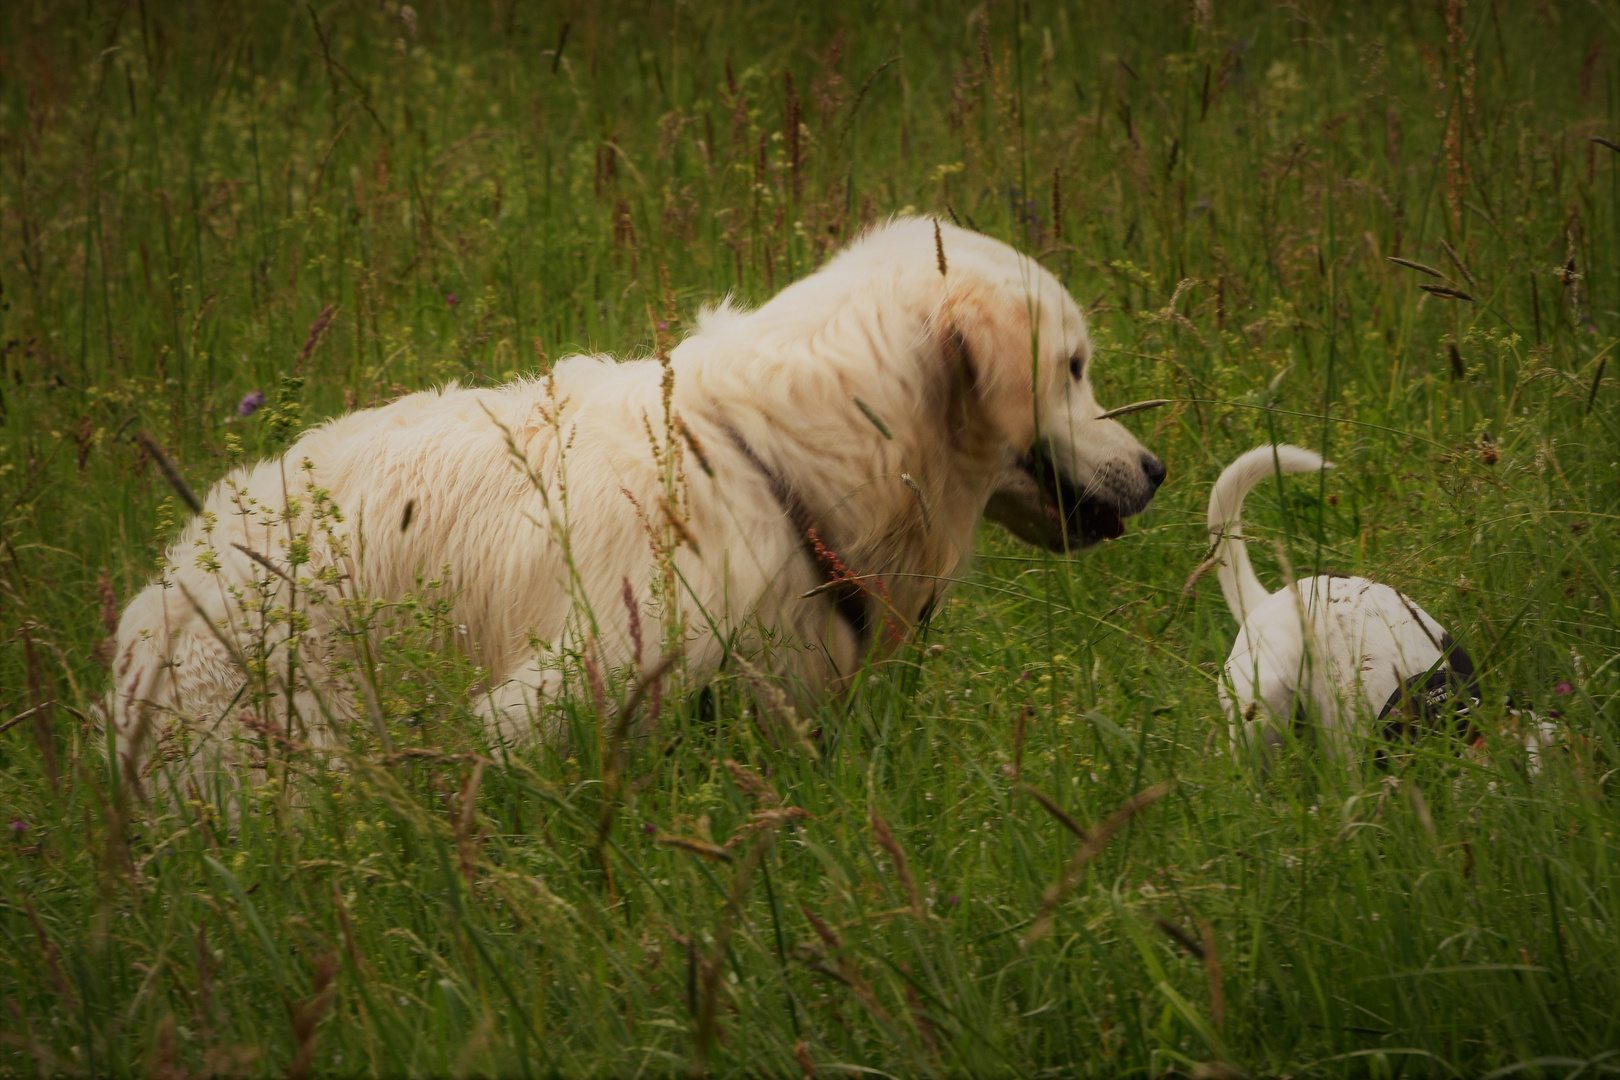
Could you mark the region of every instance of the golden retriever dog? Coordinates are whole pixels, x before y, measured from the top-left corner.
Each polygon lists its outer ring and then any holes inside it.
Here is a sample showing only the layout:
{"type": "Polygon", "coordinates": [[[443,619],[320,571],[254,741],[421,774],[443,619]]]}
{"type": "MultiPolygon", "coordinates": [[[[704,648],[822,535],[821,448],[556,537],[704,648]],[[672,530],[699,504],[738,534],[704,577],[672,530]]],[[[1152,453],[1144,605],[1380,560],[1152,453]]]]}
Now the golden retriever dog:
{"type": "Polygon", "coordinates": [[[233,472],[209,491],[202,513],[169,549],[165,573],[129,603],[118,631],[113,710],[122,752],[133,764],[154,736],[243,763],[228,747],[252,698],[248,668],[280,717],[312,745],[332,745],[320,718],[351,718],[364,693],[347,596],[393,600],[442,575],[453,593],[463,646],[488,673],[488,693],[477,703],[498,739],[548,736],[548,701],[560,691],[562,658],[588,649],[601,669],[636,663],[642,641],[676,650],[693,682],[716,670],[727,648],[769,650],[769,664],[813,693],[838,689],[866,657],[892,650],[970,558],[976,525],[986,514],[1027,541],[1066,551],[1118,536],[1164,480],[1165,467],[1095,403],[1090,382],[1092,353],[1082,312],[1052,274],[1002,242],[922,217],[875,226],[819,270],[752,311],[721,302],[663,360],[570,356],[545,375],[492,388],[427,390],[305,431],[282,457],[233,472]]]}

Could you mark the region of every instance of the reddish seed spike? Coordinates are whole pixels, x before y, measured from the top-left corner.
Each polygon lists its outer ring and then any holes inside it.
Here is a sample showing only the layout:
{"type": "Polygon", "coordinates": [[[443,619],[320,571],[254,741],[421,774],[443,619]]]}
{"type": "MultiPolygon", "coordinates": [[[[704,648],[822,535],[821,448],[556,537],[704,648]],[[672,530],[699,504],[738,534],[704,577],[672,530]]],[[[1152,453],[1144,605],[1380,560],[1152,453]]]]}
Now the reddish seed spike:
{"type": "Polygon", "coordinates": [[[633,588],[627,575],[622,580],[622,598],[629,617],[629,632],[635,651],[636,663],[640,666],[643,660],[643,639],[640,615],[633,588]]]}

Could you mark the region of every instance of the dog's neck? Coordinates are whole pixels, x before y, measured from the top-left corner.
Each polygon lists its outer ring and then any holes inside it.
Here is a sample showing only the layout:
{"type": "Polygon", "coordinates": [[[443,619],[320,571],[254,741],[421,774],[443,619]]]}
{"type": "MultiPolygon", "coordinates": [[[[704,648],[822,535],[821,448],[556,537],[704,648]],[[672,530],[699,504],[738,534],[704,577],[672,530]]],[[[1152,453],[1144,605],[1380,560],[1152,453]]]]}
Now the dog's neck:
{"type": "MultiPolygon", "coordinates": [[[[971,372],[926,315],[896,310],[875,293],[853,301],[840,296],[837,315],[814,327],[805,317],[795,318],[789,335],[760,311],[732,316],[721,328],[700,330],[675,350],[677,405],[688,418],[707,418],[771,484],[773,496],[803,541],[810,527],[856,578],[873,582],[882,574],[893,604],[866,598],[872,610],[916,620],[972,553],[973,531],[991,491],[1004,451],[987,435],[973,393],[971,372]]],[[[820,574],[831,571],[818,554],[812,560],[820,574]]]]}
{"type": "Polygon", "coordinates": [[[790,524],[805,556],[816,569],[822,583],[811,592],[828,596],[838,617],[847,625],[863,653],[869,642],[870,626],[870,587],[864,584],[858,575],[843,566],[841,571],[836,538],[824,537],[825,523],[819,531],[816,526],[817,517],[784,478],[762,460],[742,436],[727,423],[721,422],[721,426],[731,444],[763,477],[773,498],[790,524]]]}

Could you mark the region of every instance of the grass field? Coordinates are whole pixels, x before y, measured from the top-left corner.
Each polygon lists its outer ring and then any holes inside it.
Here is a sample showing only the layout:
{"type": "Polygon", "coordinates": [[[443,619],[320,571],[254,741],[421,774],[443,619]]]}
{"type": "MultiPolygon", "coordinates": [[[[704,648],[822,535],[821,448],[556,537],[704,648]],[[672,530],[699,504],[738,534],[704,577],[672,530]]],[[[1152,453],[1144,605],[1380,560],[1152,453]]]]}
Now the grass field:
{"type": "Polygon", "coordinates": [[[0,811],[0,1074],[771,1075],[1591,1076],[1620,1070],[1620,662],[1620,4],[1592,3],[1300,3],[679,5],[79,3],[14,0],[0,7],[0,811]],[[232,807],[138,798],[110,766],[93,704],[107,688],[107,632],[186,514],[134,432],[146,430],[197,490],[323,417],[449,380],[495,383],[581,349],[647,354],[670,291],[678,321],[729,292],[757,301],[813,269],[865,223],[908,208],[954,217],[1041,257],[1089,312],[1104,404],[1166,396],[1172,405],[1125,421],[1169,464],[1170,482],[1122,539],[1072,559],[1030,551],[987,525],[975,565],[916,645],[865,672],[850,697],[808,711],[820,756],[778,739],[780,718],[740,671],[666,702],[655,733],[616,762],[589,694],[571,703],[575,750],[480,763],[470,661],[442,647],[455,621],[441,589],[378,613],[382,708],[403,758],[326,776],[298,758],[232,807]],[[1183,588],[1207,552],[1203,503],[1222,464],[1272,437],[1324,450],[1337,470],[1256,491],[1247,517],[1264,581],[1313,568],[1368,574],[1407,591],[1453,630],[1484,670],[1486,754],[1434,738],[1354,772],[1294,744],[1262,781],[1227,756],[1214,679],[1235,630],[1212,578],[1183,588]],[[1530,772],[1506,695],[1558,724],[1565,745],[1530,772]],[[1097,830],[1140,792],[1174,782],[1104,842],[1097,830]],[[1087,856],[1042,924],[1043,897],[1087,856]],[[1093,832],[1089,848],[1041,799],[1093,832]],[[775,798],[809,816],[761,815],[775,798]]]}

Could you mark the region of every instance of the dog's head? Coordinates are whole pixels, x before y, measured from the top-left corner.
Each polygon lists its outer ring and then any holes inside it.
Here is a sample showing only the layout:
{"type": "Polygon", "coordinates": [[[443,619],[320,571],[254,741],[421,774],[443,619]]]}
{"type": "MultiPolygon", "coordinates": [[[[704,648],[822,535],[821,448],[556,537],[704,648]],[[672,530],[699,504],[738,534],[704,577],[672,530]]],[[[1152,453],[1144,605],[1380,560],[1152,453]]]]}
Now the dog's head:
{"type": "Polygon", "coordinates": [[[1116,421],[1103,419],[1091,387],[1092,350],[1081,310],[1056,278],[1033,260],[998,241],[960,228],[941,226],[938,243],[946,263],[946,298],[937,319],[942,349],[957,367],[1002,459],[984,514],[1023,540],[1053,550],[1070,550],[1122,535],[1124,518],[1143,511],[1166,476],[1165,466],[1116,421]]]}

